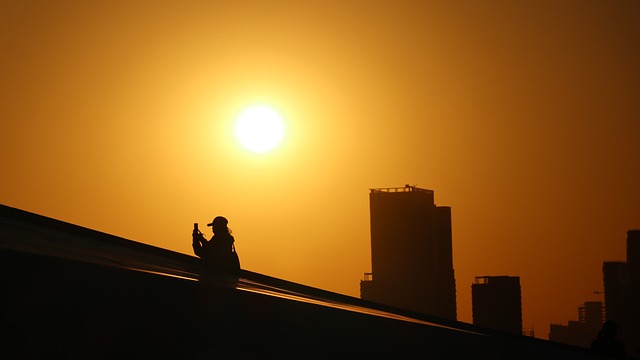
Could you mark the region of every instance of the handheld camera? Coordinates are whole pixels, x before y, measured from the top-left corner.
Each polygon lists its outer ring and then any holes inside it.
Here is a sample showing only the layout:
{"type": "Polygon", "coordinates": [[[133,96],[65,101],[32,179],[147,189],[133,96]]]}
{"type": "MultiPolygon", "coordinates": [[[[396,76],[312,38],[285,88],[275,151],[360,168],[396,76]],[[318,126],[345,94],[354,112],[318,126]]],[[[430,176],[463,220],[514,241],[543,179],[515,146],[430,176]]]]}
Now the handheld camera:
{"type": "Polygon", "coordinates": [[[200,240],[202,237],[201,233],[198,228],[198,223],[194,223],[194,227],[192,233],[192,237],[194,245],[195,244],[200,242],[200,240]]]}

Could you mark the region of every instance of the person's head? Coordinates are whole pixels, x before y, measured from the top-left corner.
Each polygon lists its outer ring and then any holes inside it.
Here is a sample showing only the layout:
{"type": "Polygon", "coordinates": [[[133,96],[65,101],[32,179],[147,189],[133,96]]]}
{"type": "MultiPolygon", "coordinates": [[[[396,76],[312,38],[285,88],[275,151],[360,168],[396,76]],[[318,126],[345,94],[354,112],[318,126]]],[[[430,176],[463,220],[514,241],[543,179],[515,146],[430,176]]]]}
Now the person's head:
{"type": "Polygon", "coordinates": [[[227,226],[228,222],[228,221],[225,217],[221,216],[216,216],[211,223],[207,224],[207,226],[211,226],[214,234],[218,234],[229,233],[229,230],[227,226]]]}

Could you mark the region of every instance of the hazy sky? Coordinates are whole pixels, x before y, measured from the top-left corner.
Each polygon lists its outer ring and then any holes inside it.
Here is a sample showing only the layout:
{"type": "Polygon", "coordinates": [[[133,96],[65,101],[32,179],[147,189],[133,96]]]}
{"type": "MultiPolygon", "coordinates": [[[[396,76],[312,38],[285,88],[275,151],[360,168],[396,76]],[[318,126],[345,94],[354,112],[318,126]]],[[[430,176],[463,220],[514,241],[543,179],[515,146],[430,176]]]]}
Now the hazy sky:
{"type": "Polygon", "coordinates": [[[357,297],[363,273],[371,271],[368,189],[411,185],[434,190],[437,205],[452,207],[453,251],[458,299],[458,320],[471,322],[471,285],[475,276],[502,275],[521,276],[524,327],[547,339],[549,324],[577,320],[577,307],[585,301],[602,300],[602,261],[625,259],[625,231],[640,227],[640,1],[558,1],[184,1],[50,1],[0,0],[0,148],[2,152],[0,203],[152,245],[191,254],[190,235],[193,222],[204,225],[217,215],[227,216],[245,269],[357,297]],[[232,123],[241,110],[254,103],[269,104],[284,116],[287,129],[284,143],[274,152],[256,156],[238,146],[232,134],[232,123]]]}

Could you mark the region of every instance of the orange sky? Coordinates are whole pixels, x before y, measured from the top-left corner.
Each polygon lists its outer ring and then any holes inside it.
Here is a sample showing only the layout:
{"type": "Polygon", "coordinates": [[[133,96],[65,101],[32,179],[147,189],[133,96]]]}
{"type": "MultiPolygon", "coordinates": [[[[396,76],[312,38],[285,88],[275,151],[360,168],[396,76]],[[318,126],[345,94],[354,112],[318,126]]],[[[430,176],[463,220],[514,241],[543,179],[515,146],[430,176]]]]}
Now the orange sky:
{"type": "Polygon", "coordinates": [[[602,261],[625,259],[625,231],[640,227],[640,1],[569,1],[197,1],[4,1],[0,1],[0,148],[2,152],[1,203],[145,243],[189,254],[192,222],[207,223],[216,215],[227,215],[245,269],[357,297],[360,280],[371,269],[368,188],[411,185],[434,190],[437,205],[452,207],[453,249],[458,298],[458,320],[472,322],[470,286],[475,276],[504,275],[521,276],[524,328],[534,328],[537,337],[547,338],[549,324],[577,320],[577,307],[585,301],[602,299],[602,261]],[[284,116],[288,131],[283,145],[271,154],[255,155],[242,150],[232,137],[232,121],[243,108],[256,102],[270,104],[284,116]]]}

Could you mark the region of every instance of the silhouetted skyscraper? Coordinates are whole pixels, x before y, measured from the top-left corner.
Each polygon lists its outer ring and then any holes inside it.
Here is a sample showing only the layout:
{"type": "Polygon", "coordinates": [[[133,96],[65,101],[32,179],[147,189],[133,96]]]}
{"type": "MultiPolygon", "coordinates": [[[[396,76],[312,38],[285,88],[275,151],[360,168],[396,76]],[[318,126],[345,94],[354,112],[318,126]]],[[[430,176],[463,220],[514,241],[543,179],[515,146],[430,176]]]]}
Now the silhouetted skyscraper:
{"type": "Polygon", "coordinates": [[[476,277],[472,286],[472,296],[473,324],[517,334],[522,334],[522,318],[521,295],[520,278],[508,276],[484,276],[476,277]]]}
{"type": "Polygon", "coordinates": [[[434,205],[434,191],[407,185],[400,188],[370,189],[370,210],[372,273],[365,274],[365,278],[361,283],[361,298],[367,300],[407,309],[454,320],[456,319],[456,296],[452,252],[451,208],[434,205]]]}
{"type": "Polygon", "coordinates": [[[629,230],[627,233],[627,265],[628,297],[628,313],[629,335],[630,341],[628,345],[633,350],[635,355],[635,351],[640,352],[640,230],[629,230]]]}
{"type": "Polygon", "coordinates": [[[603,262],[603,280],[605,292],[605,309],[606,320],[611,320],[616,322],[618,326],[618,339],[624,342],[628,353],[635,356],[640,354],[640,230],[628,230],[626,241],[626,255],[627,261],[603,262]]]}
{"type": "Polygon", "coordinates": [[[618,261],[614,262],[604,262],[602,270],[603,272],[604,296],[605,302],[605,319],[614,321],[618,324],[618,328],[621,339],[627,336],[628,332],[627,325],[625,319],[627,315],[627,270],[625,262],[618,261]]]}

